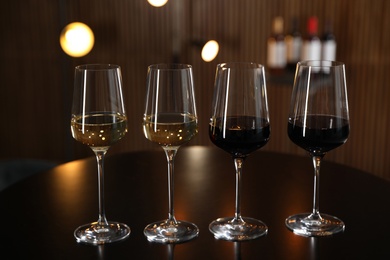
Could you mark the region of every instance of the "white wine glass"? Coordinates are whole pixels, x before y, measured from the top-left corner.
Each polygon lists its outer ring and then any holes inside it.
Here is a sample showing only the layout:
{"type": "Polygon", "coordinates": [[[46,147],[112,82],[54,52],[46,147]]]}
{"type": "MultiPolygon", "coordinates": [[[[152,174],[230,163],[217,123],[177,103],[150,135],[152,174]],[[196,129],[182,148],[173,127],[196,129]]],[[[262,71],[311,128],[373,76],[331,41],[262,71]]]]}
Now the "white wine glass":
{"type": "Polygon", "coordinates": [[[296,234],[309,237],[328,236],[344,231],[346,225],[339,218],[326,214],[319,213],[319,183],[321,162],[326,153],[344,144],[347,140],[350,131],[347,93],[345,71],[345,64],[335,61],[318,61],[303,61],[297,63],[294,85],[292,93],[291,102],[288,120],[288,135],[291,141],[308,152],[312,159],[314,167],[314,181],[313,204],[312,213],[302,213],[291,216],[286,219],[285,223],[288,228],[296,234]]]}
{"type": "Polygon", "coordinates": [[[236,186],[235,213],[234,217],[227,217],[219,218],[210,223],[209,230],[213,233],[215,238],[231,241],[241,241],[255,239],[268,233],[268,227],[261,221],[253,218],[241,216],[241,185],[242,173],[244,162],[248,155],[264,146],[268,142],[270,135],[270,127],[265,76],[264,67],[260,64],[240,62],[236,62],[220,64],[217,66],[212,107],[212,114],[210,119],[209,132],[210,139],[216,146],[229,153],[232,157],[234,162],[236,173],[236,186]]]}
{"type": "Polygon", "coordinates": [[[198,122],[196,110],[193,80],[192,66],[184,64],[156,64],[148,67],[147,76],[147,84],[146,107],[143,119],[143,130],[146,138],[162,147],[165,153],[168,165],[168,200],[169,206],[168,219],[163,220],[147,225],[144,230],[144,234],[149,241],[163,243],[181,243],[192,239],[198,236],[199,230],[195,224],[189,222],[176,220],[174,213],[174,162],[176,154],[180,146],[185,144],[191,140],[198,132],[198,122]]]}
{"type": "Polygon", "coordinates": [[[80,226],[73,232],[77,242],[96,245],[114,242],[122,240],[126,238],[130,235],[130,228],[125,224],[107,220],[105,212],[104,199],[104,157],[111,145],[117,142],[124,137],[127,131],[127,120],[122,92],[122,81],[121,70],[118,65],[106,64],[88,64],[75,67],[74,88],[71,121],[71,130],[73,138],[81,143],[90,147],[95,154],[97,161],[98,183],[99,213],[97,221],[80,226]]]}

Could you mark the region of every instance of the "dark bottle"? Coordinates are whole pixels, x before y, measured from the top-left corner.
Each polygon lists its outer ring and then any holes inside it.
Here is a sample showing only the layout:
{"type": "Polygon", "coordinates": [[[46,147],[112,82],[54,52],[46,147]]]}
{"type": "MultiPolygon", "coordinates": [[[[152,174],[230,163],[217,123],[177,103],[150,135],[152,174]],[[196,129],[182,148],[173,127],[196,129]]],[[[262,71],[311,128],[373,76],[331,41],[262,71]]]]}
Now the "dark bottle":
{"type": "Polygon", "coordinates": [[[324,32],[321,38],[322,50],[322,60],[328,60],[335,61],[336,59],[336,48],[337,46],[336,39],[332,31],[332,26],[330,21],[328,19],[325,24],[324,32]]]}
{"type": "Polygon", "coordinates": [[[293,18],[290,31],[285,37],[286,47],[287,69],[291,71],[295,71],[296,65],[299,60],[300,60],[301,56],[302,40],[302,36],[300,32],[299,27],[298,18],[293,18]]]}
{"type": "Polygon", "coordinates": [[[284,21],[282,17],[275,17],[273,21],[273,26],[272,33],[267,42],[267,66],[270,73],[279,73],[283,72],[286,66],[286,46],[284,36],[284,21]]]}
{"type": "Polygon", "coordinates": [[[320,60],[321,58],[321,41],[319,37],[318,36],[318,21],[317,17],[313,16],[308,19],[307,26],[307,34],[303,41],[301,57],[301,60],[320,60]]]}

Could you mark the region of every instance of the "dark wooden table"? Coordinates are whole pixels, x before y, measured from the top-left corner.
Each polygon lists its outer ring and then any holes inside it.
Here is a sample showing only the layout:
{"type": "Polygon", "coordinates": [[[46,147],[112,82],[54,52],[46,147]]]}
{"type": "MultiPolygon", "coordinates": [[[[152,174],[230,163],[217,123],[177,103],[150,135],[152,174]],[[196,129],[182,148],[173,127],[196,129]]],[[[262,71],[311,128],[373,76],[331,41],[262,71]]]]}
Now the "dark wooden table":
{"type": "Polygon", "coordinates": [[[228,154],[216,148],[193,146],[179,150],[176,161],[175,188],[175,211],[177,219],[187,220],[197,224],[200,229],[199,237],[189,242],[173,246],[148,242],[142,232],[147,223],[166,218],[168,213],[167,172],[165,156],[162,150],[128,153],[108,156],[106,160],[105,193],[107,219],[127,223],[133,231],[127,240],[102,246],[92,246],[76,243],[72,233],[77,226],[96,220],[98,212],[96,163],[93,157],[64,164],[53,169],[33,176],[0,192],[1,256],[10,255],[12,259],[225,259],[390,259],[390,226],[387,222],[390,218],[390,183],[363,172],[324,160],[322,168],[320,206],[321,212],[332,214],[342,219],[347,226],[344,233],[324,238],[306,238],[295,235],[284,226],[284,219],[291,214],[311,211],[313,182],[313,172],[311,158],[260,151],[249,156],[245,162],[243,177],[242,212],[243,216],[258,218],[269,226],[269,234],[254,241],[238,243],[216,240],[208,230],[209,223],[216,218],[234,215],[234,192],[235,178],[233,162],[228,154]]]}

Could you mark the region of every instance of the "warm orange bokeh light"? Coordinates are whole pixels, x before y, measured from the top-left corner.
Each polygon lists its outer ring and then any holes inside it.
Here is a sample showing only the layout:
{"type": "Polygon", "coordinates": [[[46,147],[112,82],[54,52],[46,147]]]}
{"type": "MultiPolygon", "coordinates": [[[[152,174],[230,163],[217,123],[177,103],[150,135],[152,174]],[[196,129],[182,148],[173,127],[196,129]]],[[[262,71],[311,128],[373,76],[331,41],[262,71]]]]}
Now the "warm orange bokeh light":
{"type": "Polygon", "coordinates": [[[219,46],[218,42],[214,40],[211,40],[207,42],[202,49],[201,56],[204,61],[209,62],[215,59],[218,54],[219,50],[219,46]]]}
{"type": "Polygon", "coordinates": [[[81,57],[86,55],[92,50],[94,43],[94,35],[91,29],[85,24],[79,22],[75,22],[67,25],[62,31],[60,37],[60,44],[64,52],[70,56],[75,57],[81,57]]]}

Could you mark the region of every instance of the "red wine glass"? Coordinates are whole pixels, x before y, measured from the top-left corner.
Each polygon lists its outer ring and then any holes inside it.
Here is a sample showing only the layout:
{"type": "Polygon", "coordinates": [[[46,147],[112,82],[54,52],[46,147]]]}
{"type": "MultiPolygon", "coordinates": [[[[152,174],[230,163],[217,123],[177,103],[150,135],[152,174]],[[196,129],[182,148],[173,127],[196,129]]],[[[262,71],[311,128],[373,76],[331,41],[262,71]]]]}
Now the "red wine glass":
{"type": "Polygon", "coordinates": [[[219,218],[210,223],[209,230],[213,233],[215,238],[231,241],[241,241],[254,239],[267,234],[268,230],[267,226],[261,221],[253,218],[246,217],[242,217],[240,203],[242,170],[244,162],[248,155],[264,146],[269,140],[270,132],[270,128],[264,67],[254,63],[225,63],[217,65],[214,93],[212,107],[212,113],[209,126],[209,136],[214,145],[229,153],[233,157],[236,173],[236,184],[235,215],[231,217],[227,217],[219,218]]]}
{"type": "Polygon", "coordinates": [[[297,63],[294,85],[292,93],[290,110],[288,120],[288,135],[291,141],[308,152],[312,159],[314,167],[314,180],[313,207],[311,213],[303,213],[291,216],[286,219],[285,223],[288,229],[299,235],[311,237],[324,236],[329,236],[344,231],[346,225],[339,218],[326,214],[319,213],[319,179],[321,162],[326,153],[344,144],[347,140],[350,131],[349,122],[349,117],[345,70],[345,66],[343,63],[334,61],[303,61],[297,63]]]}

